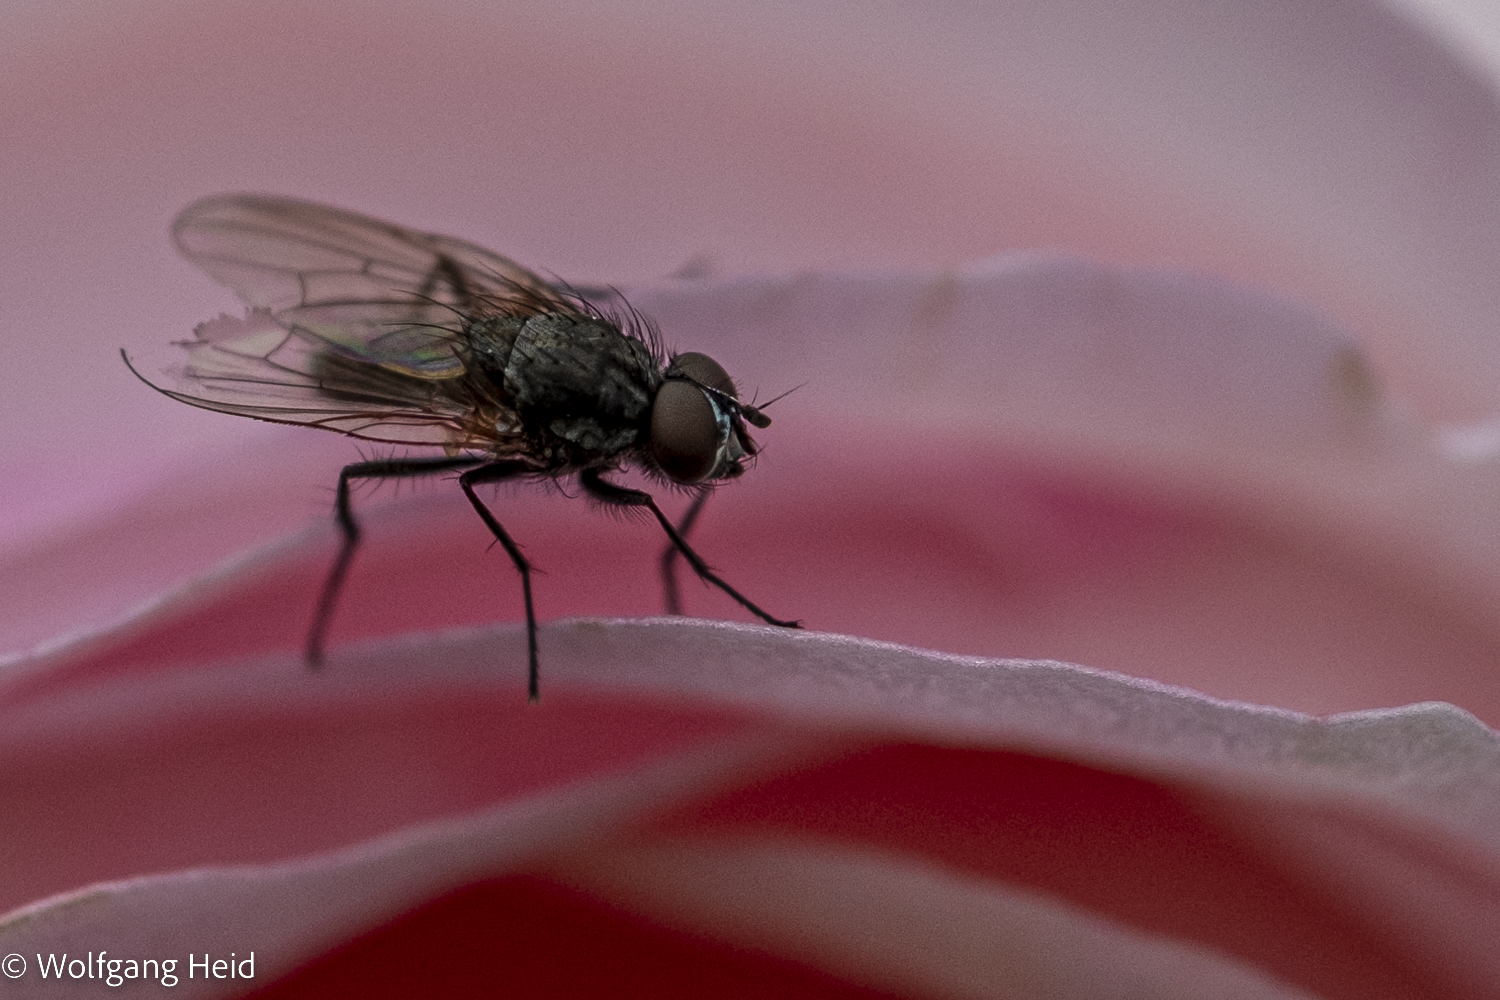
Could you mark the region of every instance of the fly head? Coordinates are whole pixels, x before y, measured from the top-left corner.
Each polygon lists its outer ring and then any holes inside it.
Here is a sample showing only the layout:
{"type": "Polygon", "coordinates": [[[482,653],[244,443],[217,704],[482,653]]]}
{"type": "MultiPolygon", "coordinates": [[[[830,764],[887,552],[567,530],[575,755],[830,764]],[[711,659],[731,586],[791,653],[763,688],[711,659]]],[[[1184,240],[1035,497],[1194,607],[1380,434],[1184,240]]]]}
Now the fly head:
{"type": "Polygon", "coordinates": [[[757,454],[757,447],[744,428],[746,420],[757,427],[767,427],[771,421],[758,410],[739,401],[734,383],[722,366],[702,353],[692,352],[676,355],[653,399],[647,453],[658,469],[676,484],[689,485],[738,476],[745,470],[740,459],[757,454]]]}

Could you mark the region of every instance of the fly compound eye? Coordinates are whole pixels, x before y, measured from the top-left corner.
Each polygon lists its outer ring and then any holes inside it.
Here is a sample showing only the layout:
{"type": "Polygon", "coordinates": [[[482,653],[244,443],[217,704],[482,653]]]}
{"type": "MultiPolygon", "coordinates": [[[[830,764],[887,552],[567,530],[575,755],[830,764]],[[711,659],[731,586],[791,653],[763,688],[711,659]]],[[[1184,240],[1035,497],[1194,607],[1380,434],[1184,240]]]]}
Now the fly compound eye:
{"type": "Polygon", "coordinates": [[[719,450],[719,428],[715,413],[705,393],[690,381],[668,379],[658,388],[652,408],[649,452],[656,465],[673,481],[686,485],[701,482],[713,471],[717,463],[719,450]]]}
{"type": "Polygon", "coordinates": [[[669,377],[674,374],[681,374],[698,383],[738,399],[737,391],[732,379],[718,363],[706,355],[696,352],[686,352],[675,357],[667,373],[669,377]]]}

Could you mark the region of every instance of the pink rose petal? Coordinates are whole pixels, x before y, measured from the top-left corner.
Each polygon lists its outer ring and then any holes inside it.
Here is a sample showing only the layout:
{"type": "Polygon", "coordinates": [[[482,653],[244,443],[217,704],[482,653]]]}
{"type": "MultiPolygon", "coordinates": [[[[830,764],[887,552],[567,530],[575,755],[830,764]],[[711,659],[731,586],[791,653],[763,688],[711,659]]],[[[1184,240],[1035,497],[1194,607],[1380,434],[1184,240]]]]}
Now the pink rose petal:
{"type": "MultiPolygon", "coordinates": [[[[941,982],[1075,981],[1107,988],[1086,963],[1014,942],[1010,954],[952,942],[956,964],[923,958],[925,929],[904,907],[930,906],[937,922],[990,914],[992,934],[1025,912],[1122,959],[1127,976],[1164,984],[1223,983],[1247,996],[1276,995],[1279,983],[1326,997],[1478,995],[1500,983],[1500,968],[1481,943],[1499,932],[1500,743],[1493,732],[1446,705],[1320,719],[1226,703],[1074,666],[967,660],[818,634],[668,620],[560,624],[547,630],[556,695],[526,717],[551,728],[599,718],[587,706],[616,702],[627,731],[662,732],[652,702],[692,714],[695,701],[764,722],[754,729],[708,729],[666,763],[617,761],[618,774],[536,791],[492,786],[509,806],[419,825],[301,862],[198,875],[167,874],[115,887],[86,908],[60,899],[7,924],[5,950],[29,953],[44,941],[110,950],[236,948],[267,939],[267,968],[287,969],[313,952],[477,877],[536,872],[663,923],[877,988],[928,994],[941,982]],[[245,921],[210,933],[180,915],[211,903],[245,921]],[[704,865],[702,877],[651,878],[651,864],[704,865]],[[1411,902],[1397,923],[1369,902],[1394,895],[1411,902]],[[827,905],[863,913],[863,926],[816,917],[827,905]],[[859,894],[893,892],[906,902],[873,909],[859,894]],[[827,928],[817,935],[789,933],[801,919],[827,928]],[[567,834],[536,834],[536,814],[567,834]],[[635,801],[624,813],[588,803],[635,801]]],[[[511,629],[375,647],[337,664],[332,678],[285,688],[318,719],[316,705],[339,693],[375,705],[413,702],[454,692],[509,691],[492,664],[516,651],[516,633],[511,629]]],[[[371,725],[326,730],[319,754],[283,755],[274,783],[294,823],[242,861],[304,851],[316,816],[357,813],[353,791],[390,810],[435,794],[393,780],[395,758],[372,754],[371,725]],[[331,768],[367,776],[321,807],[308,797],[331,768]]],[[[141,741],[227,724],[224,684],[265,686],[282,662],[132,685],[161,715],[139,726],[140,708],[119,704],[141,741]],[[216,718],[191,707],[205,697],[222,706],[216,718]]],[[[11,712],[7,725],[32,751],[6,755],[46,771],[78,749],[129,757],[69,699],[119,705],[105,684],[11,712]]],[[[174,780],[152,794],[139,767],[112,777],[150,809],[134,820],[114,809],[116,841],[144,846],[214,801],[203,792],[173,802],[174,780]]],[[[192,766],[225,774],[240,744],[218,747],[198,736],[192,766]]],[[[275,745],[307,746],[289,727],[260,725],[256,759],[275,760],[275,745]]],[[[593,758],[601,746],[526,740],[541,765],[579,748],[593,758]]],[[[154,863],[162,872],[195,867],[185,843],[154,863]]],[[[453,795],[436,790],[463,813],[483,801],[453,795]]],[[[488,710],[496,740],[516,730],[488,710]]],[[[243,778],[224,783],[231,798],[247,788],[243,778]]],[[[1064,984],[1057,995],[1095,995],[1064,984]]]]}
{"type": "MultiPolygon", "coordinates": [[[[226,984],[234,996],[282,976],[373,922],[390,918],[433,897],[489,875],[516,869],[517,862],[616,823],[685,788],[720,780],[767,754],[766,746],[734,738],[712,740],[665,763],[636,767],[617,777],[578,782],[553,773],[558,788],[538,794],[504,796],[518,802],[469,815],[413,824],[375,840],[303,860],[233,868],[201,867],[182,857],[173,858],[174,874],[109,882],[19,910],[0,921],[7,950],[27,955],[108,950],[119,956],[175,956],[184,946],[221,957],[255,955],[254,983],[226,984]]],[[[412,795],[392,786],[391,775],[377,768],[364,773],[384,785],[383,801],[408,804],[412,795]]],[[[278,858],[307,850],[306,831],[298,830],[278,846],[278,858]]],[[[307,774],[282,774],[278,785],[291,796],[308,789],[307,774]]],[[[528,742],[536,763],[556,769],[560,761],[543,744],[528,742]]],[[[300,824],[310,812],[288,799],[284,818],[300,824]]],[[[661,731],[642,716],[638,737],[661,731]]],[[[187,981],[188,959],[183,952],[177,971],[187,981]]],[[[37,989],[40,980],[33,970],[25,984],[37,989]]],[[[200,794],[193,802],[206,809],[210,800],[200,794]]],[[[330,750],[346,749],[324,736],[330,750]]],[[[220,864],[226,844],[216,843],[220,864]]],[[[136,835],[150,834],[144,823],[136,835]]]]}
{"type": "Polygon", "coordinates": [[[560,876],[572,886],[637,910],[685,934],[708,934],[740,946],[835,970],[850,981],[910,996],[988,997],[999,991],[1031,997],[1103,998],[1120,996],[1257,998],[1310,996],[1220,953],[1138,931],[1056,902],[1050,895],[980,883],[960,873],[871,852],[796,846],[777,839],[750,843],[673,845],[597,852],[562,863],[560,876]]]}

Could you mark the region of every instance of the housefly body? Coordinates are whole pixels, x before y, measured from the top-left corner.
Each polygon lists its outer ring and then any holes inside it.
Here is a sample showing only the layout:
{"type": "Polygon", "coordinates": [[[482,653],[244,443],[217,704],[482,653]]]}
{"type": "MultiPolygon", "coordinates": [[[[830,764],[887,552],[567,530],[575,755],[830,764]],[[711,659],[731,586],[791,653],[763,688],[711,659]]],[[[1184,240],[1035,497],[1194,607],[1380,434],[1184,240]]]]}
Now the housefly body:
{"type": "Polygon", "coordinates": [[[677,611],[673,560],[678,552],[699,576],[769,624],[799,627],[770,615],[715,574],[685,538],[713,486],[740,475],[757,449],[745,426],[767,427],[770,419],[741,399],[726,370],[703,353],[664,354],[655,325],[627,306],[614,312],[559,281],[547,281],[511,260],[461,240],[411,230],[342,210],[286,198],[232,194],[197,201],[178,216],[172,231],[180,252],[251,307],[243,319],[222,317],[199,326],[161,382],[141,379],[172,398],[203,408],[276,422],[317,427],[384,444],[439,446],[442,455],[382,458],[349,464],[339,474],[335,510],[343,540],[320,595],[306,641],[307,662],[319,666],[334,609],[361,534],[350,504],[351,482],[456,473],[460,488],[520,573],[527,621],[529,696],[539,697],[539,666],[530,563],[475,488],[517,478],[575,479],[584,492],[604,504],[649,510],[670,540],[661,562],[670,610],[677,611]],[[629,463],[658,481],[696,493],[681,528],[674,527],[650,493],[614,483],[607,477],[629,463]]]}

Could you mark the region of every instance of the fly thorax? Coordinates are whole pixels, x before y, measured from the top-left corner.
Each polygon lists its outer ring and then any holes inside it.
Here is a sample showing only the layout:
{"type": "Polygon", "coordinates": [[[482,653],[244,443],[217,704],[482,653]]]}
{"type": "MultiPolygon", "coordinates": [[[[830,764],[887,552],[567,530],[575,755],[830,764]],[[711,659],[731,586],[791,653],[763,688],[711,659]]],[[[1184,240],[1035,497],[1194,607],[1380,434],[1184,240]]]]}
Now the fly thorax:
{"type": "Polygon", "coordinates": [[[498,386],[503,381],[503,374],[510,360],[517,336],[525,322],[523,318],[511,316],[491,316],[474,320],[465,328],[472,364],[498,386]]]}
{"type": "Polygon", "coordinates": [[[634,445],[645,422],[660,375],[646,345],[621,333],[613,323],[597,318],[567,314],[544,314],[527,318],[516,335],[503,378],[504,389],[511,397],[523,424],[549,432],[589,452],[612,454],[634,445]]]}

